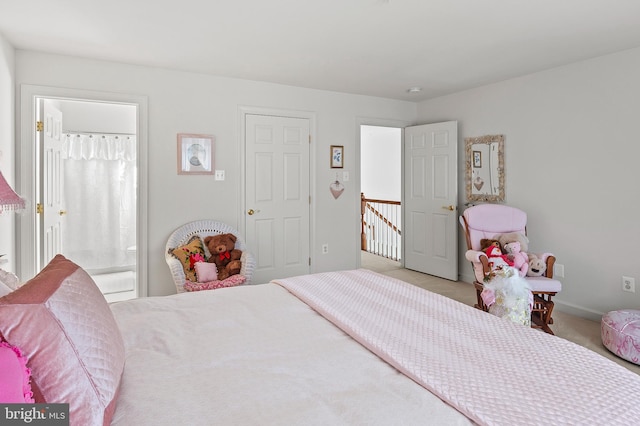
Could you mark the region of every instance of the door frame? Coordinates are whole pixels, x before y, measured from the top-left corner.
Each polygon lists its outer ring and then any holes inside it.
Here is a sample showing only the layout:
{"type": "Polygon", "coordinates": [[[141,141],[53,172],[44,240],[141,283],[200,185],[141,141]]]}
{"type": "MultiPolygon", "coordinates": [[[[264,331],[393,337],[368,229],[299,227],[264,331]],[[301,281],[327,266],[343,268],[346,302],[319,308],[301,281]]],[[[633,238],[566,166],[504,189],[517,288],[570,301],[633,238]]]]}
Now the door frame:
{"type": "MultiPolygon", "coordinates": [[[[414,125],[411,121],[397,120],[367,117],[356,117],[356,134],[355,153],[356,159],[355,170],[356,194],[354,202],[355,206],[355,211],[359,213],[355,216],[354,231],[354,237],[357,242],[356,247],[356,267],[361,268],[361,246],[360,242],[361,238],[361,218],[360,214],[361,206],[361,201],[360,197],[361,191],[361,126],[365,125],[370,126],[397,128],[401,129],[401,192],[401,212],[403,224],[405,223],[404,214],[404,155],[405,151],[404,134],[404,128],[414,125]]],[[[402,253],[406,253],[404,245],[405,240],[403,237],[402,242],[402,253]]],[[[404,255],[400,260],[401,267],[404,267],[404,255]]]]}
{"type": "Polygon", "coordinates": [[[238,198],[239,207],[238,205],[237,229],[242,235],[246,235],[245,214],[247,206],[245,202],[246,192],[246,183],[245,179],[246,169],[246,148],[245,144],[246,130],[246,115],[259,115],[294,118],[301,118],[309,120],[309,129],[311,140],[309,152],[309,176],[310,194],[311,198],[309,206],[309,254],[311,258],[310,273],[316,272],[315,263],[315,252],[314,250],[316,238],[315,223],[316,207],[316,152],[317,146],[316,139],[316,113],[310,111],[290,110],[265,107],[248,106],[240,105],[238,109],[238,144],[240,151],[238,168],[240,175],[238,181],[238,194],[241,194],[238,198]]]}
{"type": "Polygon", "coordinates": [[[135,95],[23,84],[20,88],[19,104],[17,108],[19,113],[16,119],[16,156],[19,169],[16,175],[16,185],[20,192],[31,204],[25,214],[17,216],[17,250],[19,254],[16,264],[18,275],[25,281],[36,275],[36,264],[37,248],[35,242],[35,231],[38,219],[35,210],[36,183],[35,172],[37,166],[35,144],[37,135],[36,128],[36,98],[45,98],[67,100],[79,100],[93,102],[122,103],[135,105],[137,110],[137,156],[138,160],[137,217],[137,297],[145,297],[148,293],[147,246],[148,222],[148,100],[146,96],[135,95]]]}

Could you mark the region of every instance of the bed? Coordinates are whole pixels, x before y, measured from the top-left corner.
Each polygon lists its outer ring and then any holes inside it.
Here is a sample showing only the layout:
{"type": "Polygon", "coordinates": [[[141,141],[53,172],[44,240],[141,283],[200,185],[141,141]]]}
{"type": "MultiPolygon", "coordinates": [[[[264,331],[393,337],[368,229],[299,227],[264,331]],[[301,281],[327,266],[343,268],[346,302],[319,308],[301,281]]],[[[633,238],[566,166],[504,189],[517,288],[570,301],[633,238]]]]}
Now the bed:
{"type": "MultiPolygon", "coordinates": [[[[85,328],[79,340],[91,342],[88,358],[75,354],[83,368],[66,369],[62,378],[46,366],[34,370],[34,384],[50,403],[57,398],[69,398],[72,424],[151,425],[237,425],[444,424],[448,425],[477,424],[634,424],[640,416],[640,408],[632,395],[640,394],[640,376],[589,350],[555,336],[506,321],[447,298],[367,270],[339,271],[282,279],[268,283],[132,300],[111,304],[87,303],[95,297],[90,278],[66,259],[55,259],[64,264],[38,275],[34,280],[59,283],[46,303],[50,312],[60,304],[55,295],[64,287],[65,308],[57,308],[58,327],[68,323],[66,335],[73,335],[79,323],[85,328]],[[547,364],[545,371],[532,372],[533,365],[547,364]],[[75,374],[71,391],[64,376],[75,374]],[[82,292],[77,306],[67,301],[82,292]],[[92,314],[80,315],[74,311],[89,309],[92,314]]],[[[15,317],[24,318],[28,309],[15,307],[24,303],[29,283],[0,300],[0,332],[8,341],[21,346],[27,358],[39,361],[43,345],[33,348],[17,330],[15,317]]]]}

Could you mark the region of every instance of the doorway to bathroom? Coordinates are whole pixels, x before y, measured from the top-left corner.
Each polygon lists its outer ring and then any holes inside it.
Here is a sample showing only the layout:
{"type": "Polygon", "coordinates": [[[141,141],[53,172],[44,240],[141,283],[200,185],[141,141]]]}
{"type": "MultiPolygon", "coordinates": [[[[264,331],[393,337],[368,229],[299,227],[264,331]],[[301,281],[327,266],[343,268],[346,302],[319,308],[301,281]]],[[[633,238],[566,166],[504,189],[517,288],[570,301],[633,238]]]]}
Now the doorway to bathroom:
{"type": "Polygon", "coordinates": [[[140,280],[146,278],[140,262],[141,235],[146,229],[144,218],[146,193],[140,185],[141,165],[140,127],[141,103],[81,96],[61,96],[60,92],[40,97],[33,88],[32,113],[27,114],[36,121],[35,131],[23,138],[32,137],[35,142],[31,151],[33,217],[21,221],[20,230],[27,238],[21,238],[19,268],[25,276],[36,275],[58,252],[88,271],[109,302],[144,296],[146,285],[140,280]],[[34,253],[31,258],[24,253],[34,253]]]}

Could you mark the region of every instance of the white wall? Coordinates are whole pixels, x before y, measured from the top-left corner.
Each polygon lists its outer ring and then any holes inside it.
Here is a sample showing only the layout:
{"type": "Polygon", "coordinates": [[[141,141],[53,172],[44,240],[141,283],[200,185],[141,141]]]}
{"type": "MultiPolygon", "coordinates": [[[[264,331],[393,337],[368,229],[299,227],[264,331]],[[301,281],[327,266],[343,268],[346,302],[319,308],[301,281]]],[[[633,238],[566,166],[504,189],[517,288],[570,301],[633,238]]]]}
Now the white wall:
{"type": "Polygon", "coordinates": [[[68,131],[98,133],[111,133],[136,134],[136,107],[131,105],[127,105],[111,103],[104,103],[80,101],[60,101],[59,106],[63,114],[63,131],[68,131]]]}
{"type": "Polygon", "coordinates": [[[401,143],[402,139],[402,129],[398,128],[375,126],[361,126],[361,191],[367,198],[397,201],[401,201],[402,193],[401,143]]]}
{"type": "Polygon", "coordinates": [[[152,68],[44,54],[18,50],[16,54],[16,83],[148,96],[149,174],[149,295],[163,295],[175,292],[164,258],[164,245],[169,234],[178,226],[192,220],[214,218],[238,227],[240,201],[239,196],[240,139],[239,107],[249,106],[313,112],[317,121],[312,149],[315,153],[314,217],[313,236],[323,236],[320,242],[317,237],[312,251],[314,271],[355,268],[359,252],[359,193],[354,179],[345,183],[345,193],[336,201],[328,190],[334,175],[329,167],[329,145],[345,145],[345,171],[356,171],[355,161],[357,120],[368,117],[412,122],[415,117],[417,107],[415,103],[352,95],[152,68]],[[216,168],[226,170],[226,181],[218,182],[211,176],[178,176],[176,172],[176,133],[200,133],[216,135],[216,168]],[[321,243],[330,244],[330,254],[321,255],[321,243]]]}
{"type": "MultiPolygon", "coordinates": [[[[563,291],[558,295],[556,308],[598,319],[601,313],[618,308],[640,308],[640,285],[636,294],[621,291],[622,274],[640,279],[640,196],[637,172],[640,155],[639,126],[640,102],[640,49],[634,49],[420,103],[417,115],[420,122],[459,120],[459,152],[463,153],[464,137],[498,134],[505,134],[506,203],[520,208],[528,212],[528,228],[531,252],[552,251],[557,257],[557,262],[564,265],[563,291]]],[[[464,180],[464,154],[459,157],[460,207],[465,203],[464,180]]],[[[463,258],[465,244],[460,238],[462,279],[472,281],[470,265],[463,258]]]]}
{"type": "MultiPolygon", "coordinates": [[[[638,210],[640,205],[634,166],[640,156],[637,123],[640,107],[640,49],[631,50],[416,104],[152,68],[19,51],[3,42],[0,57],[0,89],[4,90],[0,102],[1,146],[6,158],[0,164],[4,171],[7,156],[13,159],[14,149],[5,139],[13,140],[13,95],[11,83],[62,87],[148,96],[149,114],[149,295],[168,294],[174,292],[162,251],[168,234],[183,222],[203,218],[216,218],[238,227],[240,145],[238,107],[252,106],[314,112],[317,120],[314,143],[316,179],[313,191],[315,199],[315,236],[313,269],[317,271],[351,268],[357,265],[359,206],[355,179],[345,183],[346,193],[336,201],[327,190],[335,174],[328,166],[329,145],[345,145],[345,171],[355,171],[356,124],[364,117],[420,123],[459,120],[460,153],[464,153],[463,137],[501,133],[506,135],[506,202],[528,211],[531,251],[552,250],[566,269],[562,293],[557,297],[559,310],[579,309],[577,313],[594,317],[611,309],[640,307],[640,295],[621,292],[622,274],[640,279],[638,210]],[[184,131],[216,135],[216,167],[226,169],[227,181],[217,182],[208,176],[177,176],[176,171],[176,134],[184,131]],[[330,254],[320,255],[320,243],[330,243],[330,254]]],[[[460,207],[464,204],[464,157],[459,155],[460,207]]],[[[461,238],[461,268],[463,280],[471,281],[470,267],[462,255],[464,246],[461,238]]],[[[0,244],[6,244],[4,231],[0,244]]]]}
{"type": "MultiPolygon", "coordinates": [[[[10,185],[15,189],[15,170],[14,163],[15,149],[14,142],[15,126],[14,103],[15,96],[14,85],[14,49],[0,33],[0,170],[10,185]]],[[[9,263],[0,264],[0,268],[10,271],[15,272],[15,212],[5,212],[0,215],[0,254],[5,254],[4,258],[9,263]]]]}

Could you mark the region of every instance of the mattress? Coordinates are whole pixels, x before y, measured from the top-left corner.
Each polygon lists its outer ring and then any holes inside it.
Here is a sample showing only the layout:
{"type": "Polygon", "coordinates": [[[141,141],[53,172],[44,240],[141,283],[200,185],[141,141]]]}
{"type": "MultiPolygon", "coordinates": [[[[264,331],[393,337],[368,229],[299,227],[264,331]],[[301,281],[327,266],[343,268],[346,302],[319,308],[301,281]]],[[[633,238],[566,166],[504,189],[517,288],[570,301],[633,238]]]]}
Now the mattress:
{"type": "Polygon", "coordinates": [[[502,319],[415,286],[363,269],[292,277],[271,283],[133,300],[110,305],[124,337],[126,362],[113,425],[299,425],[365,425],[480,424],[484,425],[583,424],[628,425],[640,418],[640,408],[629,395],[640,395],[640,376],[585,348],[549,334],[502,319]]]}
{"type": "Polygon", "coordinates": [[[261,284],[168,296],[137,299],[110,305],[125,341],[126,360],[121,389],[112,425],[354,425],[416,425],[431,424],[466,425],[471,423],[466,417],[371,352],[279,285],[261,284]]]}

